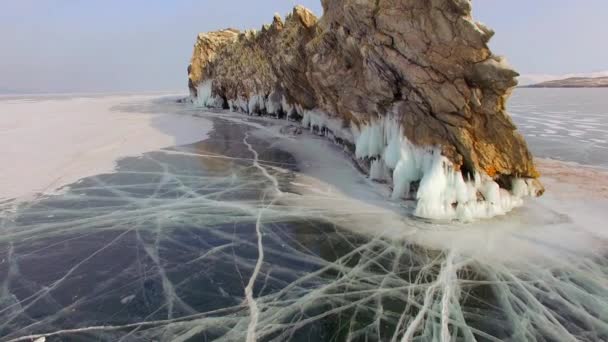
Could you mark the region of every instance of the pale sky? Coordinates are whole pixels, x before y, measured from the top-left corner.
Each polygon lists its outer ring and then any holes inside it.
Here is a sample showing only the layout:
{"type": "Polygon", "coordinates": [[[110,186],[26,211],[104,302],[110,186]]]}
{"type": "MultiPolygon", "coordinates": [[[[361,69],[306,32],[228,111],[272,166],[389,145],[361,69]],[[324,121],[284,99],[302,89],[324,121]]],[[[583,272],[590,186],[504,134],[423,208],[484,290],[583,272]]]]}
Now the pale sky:
{"type": "MultiPolygon", "coordinates": [[[[186,70],[197,33],[228,27],[244,28],[258,28],[271,21],[275,11],[285,15],[296,4],[301,4],[321,15],[320,0],[213,0],[0,0],[0,92],[13,91],[76,92],[109,91],[186,90],[186,70]]],[[[497,34],[491,44],[495,52],[506,56],[519,72],[526,74],[566,74],[608,70],[608,0],[474,0],[474,18],[497,30],[497,34]]]]}

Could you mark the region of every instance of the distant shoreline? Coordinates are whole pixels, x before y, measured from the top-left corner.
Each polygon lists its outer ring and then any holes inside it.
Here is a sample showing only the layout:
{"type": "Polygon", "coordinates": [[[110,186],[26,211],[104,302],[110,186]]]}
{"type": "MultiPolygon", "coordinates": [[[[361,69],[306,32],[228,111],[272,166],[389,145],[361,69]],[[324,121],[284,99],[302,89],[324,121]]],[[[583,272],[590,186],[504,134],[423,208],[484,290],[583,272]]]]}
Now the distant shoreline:
{"type": "Polygon", "coordinates": [[[128,91],[102,92],[104,91],[96,92],[49,92],[27,93],[6,93],[0,92],[0,98],[12,98],[35,97],[59,97],[82,96],[120,96],[143,95],[173,95],[178,96],[187,95],[188,91],[186,90],[167,90],[165,91],[128,91]]]}
{"type": "Polygon", "coordinates": [[[608,77],[571,77],[566,79],[554,80],[548,81],[530,85],[520,86],[520,88],[608,88],[608,77]]]}
{"type": "Polygon", "coordinates": [[[525,85],[523,86],[517,86],[516,88],[538,89],[591,89],[608,88],[608,85],[592,86],[576,86],[572,85],[570,86],[566,85],[562,86],[557,86],[529,85],[525,85]]]}

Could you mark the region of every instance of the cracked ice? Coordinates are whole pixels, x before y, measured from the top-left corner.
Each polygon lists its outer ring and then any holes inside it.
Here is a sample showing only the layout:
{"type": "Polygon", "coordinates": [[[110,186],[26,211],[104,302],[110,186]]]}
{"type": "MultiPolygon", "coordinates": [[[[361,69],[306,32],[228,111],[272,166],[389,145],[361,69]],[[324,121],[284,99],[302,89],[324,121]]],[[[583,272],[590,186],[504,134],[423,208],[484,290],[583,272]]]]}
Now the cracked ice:
{"type": "Polygon", "coordinates": [[[507,216],[471,223],[440,223],[413,218],[413,205],[388,199],[390,191],[360,174],[337,146],[306,132],[297,137],[280,133],[284,122],[221,112],[206,112],[167,102],[145,105],[132,105],[132,109],[200,116],[214,123],[205,141],[120,159],[115,172],[83,178],[58,194],[16,204],[9,201],[1,203],[0,240],[0,337],[5,341],[64,340],[183,341],[187,340],[254,341],[434,341],[595,341],[608,339],[608,281],[607,236],[595,222],[605,222],[602,199],[597,199],[597,211],[590,203],[570,202],[569,207],[594,214],[572,214],[550,197],[534,200],[507,216]]]}

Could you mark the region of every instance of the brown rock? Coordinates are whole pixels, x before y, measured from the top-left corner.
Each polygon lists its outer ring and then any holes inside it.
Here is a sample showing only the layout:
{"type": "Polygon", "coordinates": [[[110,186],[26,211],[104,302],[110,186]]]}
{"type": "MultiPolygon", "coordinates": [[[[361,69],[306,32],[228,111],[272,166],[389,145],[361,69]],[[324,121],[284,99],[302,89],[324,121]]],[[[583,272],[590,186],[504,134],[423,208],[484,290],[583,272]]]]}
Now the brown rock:
{"type": "Polygon", "coordinates": [[[207,69],[209,62],[215,59],[217,52],[223,47],[235,41],[239,35],[239,31],[231,28],[219,31],[207,33],[202,33],[198,35],[197,40],[194,46],[194,50],[191,62],[188,68],[189,87],[192,96],[196,96],[196,86],[206,78],[204,73],[207,69]]]}

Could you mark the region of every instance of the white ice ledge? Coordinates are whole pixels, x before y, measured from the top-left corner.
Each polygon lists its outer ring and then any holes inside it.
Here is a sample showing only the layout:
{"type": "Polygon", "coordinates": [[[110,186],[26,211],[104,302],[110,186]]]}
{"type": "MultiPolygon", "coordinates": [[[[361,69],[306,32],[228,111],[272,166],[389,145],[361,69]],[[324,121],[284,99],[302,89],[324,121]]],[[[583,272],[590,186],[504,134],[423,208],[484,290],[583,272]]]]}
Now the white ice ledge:
{"type": "MultiPolygon", "coordinates": [[[[523,205],[523,197],[531,196],[537,192],[534,183],[525,179],[514,179],[511,192],[502,188],[486,174],[476,173],[465,179],[462,172],[455,170],[452,162],[442,155],[439,147],[432,146],[424,147],[415,146],[405,137],[400,124],[394,115],[388,115],[363,125],[361,128],[351,127],[356,148],[355,154],[358,159],[371,159],[369,177],[374,180],[387,182],[392,185],[392,200],[414,198],[417,202],[414,215],[430,219],[470,221],[504,215],[517,207],[523,205]],[[415,182],[419,182],[417,191],[413,193],[411,188],[415,182]]],[[[316,122],[323,122],[323,117],[319,118],[312,112],[305,112],[303,124],[311,127],[316,122]]]]}
{"type": "MultiPolygon", "coordinates": [[[[331,116],[319,110],[304,110],[298,105],[289,105],[284,97],[280,101],[272,101],[276,96],[262,96],[258,94],[253,94],[247,99],[230,100],[228,104],[231,110],[250,114],[262,111],[270,115],[278,115],[282,111],[288,119],[293,113],[302,116],[301,124],[311,130],[356,145],[355,158],[370,161],[369,177],[374,180],[386,182],[392,186],[392,200],[417,200],[414,216],[432,219],[470,221],[504,215],[517,207],[522,206],[524,197],[533,196],[537,191],[535,183],[528,179],[514,179],[511,192],[501,187],[485,173],[476,173],[465,178],[441,152],[440,148],[436,146],[419,147],[413,144],[405,136],[398,119],[391,113],[358,127],[354,125],[345,127],[342,120],[331,116]],[[417,189],[413,189],[413,184],[418,184],[417,189]]],[[[212,95],[211,81],[207,81],[198,86],[198,97],[192,101],[199,106],[221,108],[223,103],[220,97],[212,95]]]]}

